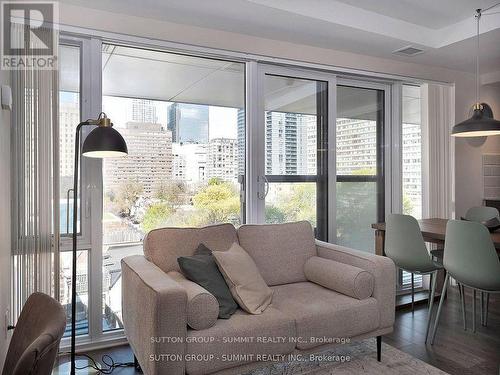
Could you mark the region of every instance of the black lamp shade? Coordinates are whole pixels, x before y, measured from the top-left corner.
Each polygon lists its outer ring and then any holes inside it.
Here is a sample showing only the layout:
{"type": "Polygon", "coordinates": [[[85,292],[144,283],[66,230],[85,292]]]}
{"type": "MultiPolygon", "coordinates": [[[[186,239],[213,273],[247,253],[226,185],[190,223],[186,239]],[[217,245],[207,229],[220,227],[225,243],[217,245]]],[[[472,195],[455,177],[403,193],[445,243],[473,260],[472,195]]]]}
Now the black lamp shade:
{"type": "Polygon", "coordinates": [[[120,157],[126,156],[128,152],[127,146],[125,141],[121,134],[110,126],[101,126],[92,130],[85,140],[82,149],[82,155],[88,157],[97,158],[120,157]]]}
{"type": "Polygon", "coordinates": [[[473,111],[472,117],[454,126],[452,130],[452,136],[459,137],[480,137],[496,135],[500,135],[500,121],[494,119],[491,108],[486,103],[481,103],[481,108],[475,108],[473,111]]]}

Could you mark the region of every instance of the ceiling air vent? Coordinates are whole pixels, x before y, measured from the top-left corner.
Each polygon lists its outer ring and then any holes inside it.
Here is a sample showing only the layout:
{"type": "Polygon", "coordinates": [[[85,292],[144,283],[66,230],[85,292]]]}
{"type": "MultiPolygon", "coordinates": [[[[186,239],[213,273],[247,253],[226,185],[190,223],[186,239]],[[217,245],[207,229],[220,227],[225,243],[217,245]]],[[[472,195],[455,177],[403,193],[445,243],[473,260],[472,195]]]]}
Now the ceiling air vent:
{"type": "Polygon", "coordinates": [[[424,50],[418,48],[410,45],[399,49],[392,52],[394,54],[405,56],[414,56],[420,54],[424,52],[424,50]]]}

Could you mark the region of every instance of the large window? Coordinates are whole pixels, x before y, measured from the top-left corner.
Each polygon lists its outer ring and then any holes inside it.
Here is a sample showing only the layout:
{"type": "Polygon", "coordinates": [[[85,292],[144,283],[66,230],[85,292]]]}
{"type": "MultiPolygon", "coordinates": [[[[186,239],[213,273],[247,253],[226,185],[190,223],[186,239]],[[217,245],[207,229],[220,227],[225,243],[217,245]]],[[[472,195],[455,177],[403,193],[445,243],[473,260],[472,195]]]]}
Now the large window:
{"type": "Polygon", "coordinates": [[[125,256],[142,253],[142,240],[145,233],[156,228],[170,226],[200,226],[224,222],[240,225],[242,221],[242,202],[240,198],[240,187],[245,171],[244,64],[105,44],[102,51],[103,69],[103,109],[126,140],[129,153],[126,158],[103,160],[103,230],[102,297],[103,331],[121,328],[121,277],[120,260],[125,256]]]}

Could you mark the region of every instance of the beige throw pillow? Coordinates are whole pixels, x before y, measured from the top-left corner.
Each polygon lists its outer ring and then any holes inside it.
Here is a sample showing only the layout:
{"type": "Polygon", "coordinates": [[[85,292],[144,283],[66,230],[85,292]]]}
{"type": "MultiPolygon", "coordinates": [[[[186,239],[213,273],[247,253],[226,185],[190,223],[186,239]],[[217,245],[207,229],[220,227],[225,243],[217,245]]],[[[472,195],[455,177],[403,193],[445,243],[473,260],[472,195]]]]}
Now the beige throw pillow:
{"type": "Polygon", "coordinates": [[[217,264],[227,283],[234,298],[243,310],[251,314],[261,314],[271,302],[272,298],[272,291],[267,285],[263,279],[253,260],[243,248],[235,242],[228,251],[213,251],[212,253],[215,258],[217,264]]]}

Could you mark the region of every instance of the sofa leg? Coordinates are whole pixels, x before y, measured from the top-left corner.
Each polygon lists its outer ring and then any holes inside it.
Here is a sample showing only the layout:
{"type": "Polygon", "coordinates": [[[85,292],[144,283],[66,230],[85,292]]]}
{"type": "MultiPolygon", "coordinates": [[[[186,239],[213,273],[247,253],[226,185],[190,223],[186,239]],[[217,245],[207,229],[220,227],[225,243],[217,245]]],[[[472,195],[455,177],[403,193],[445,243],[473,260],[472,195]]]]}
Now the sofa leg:
{"type": "Polygon", "coordinates": [[[378,336],[376,337],[377,343],[377,361],[380,362],[381,362],[381,350],[382,336],[378,336]]]}
{"type": "Polygon", "coordinates": [[[134,369],[139,372],[142,373],[142,370],[136,356],[135,355],[134,353],[134,369]]]}

